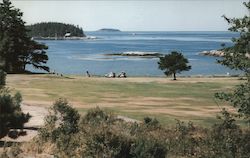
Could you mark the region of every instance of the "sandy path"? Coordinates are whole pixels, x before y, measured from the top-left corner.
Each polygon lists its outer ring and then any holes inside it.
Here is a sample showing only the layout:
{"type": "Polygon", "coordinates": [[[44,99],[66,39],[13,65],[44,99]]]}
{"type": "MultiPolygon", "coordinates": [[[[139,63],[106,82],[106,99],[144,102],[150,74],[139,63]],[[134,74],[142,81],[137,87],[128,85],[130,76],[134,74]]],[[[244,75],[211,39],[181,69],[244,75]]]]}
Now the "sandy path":
{"type": "Polygon", "coordinates": [[[8,137],[5,137],[1,140],[5,141],[18,142],[30,141],[33,138],[38,134],[38,131],[34,129],[30,129],[33,128],[39,128],[43,126],[44,124],[44,118],[48,113],[48,112],[47,108],[43,107],[30,105],[26,104],[22,104],[21,106],[22,110],[24,113],[28,113],[32,116],[29,121],[29,122],[24,125],[25,128],[29,128],[23,130],[26,131],[27,135],[18,137],[17,139],[12,139],[8,137]]]}
{"type": "MultiPolygon", "coordinates": [[[[18,137],[17,139],[12,139],[8,137],[5,137],[0,140],[6,141],[15,142],[24,142],[29,141],[36,136],[37,136],[38,132],[37,130],[31,128],[39,128],[43,126],[44,124],[44,119],[45,117],[48,113],[48,108],[43,106],[39,106],[31,105],[26,103],[21,105],[22,110],[24,113],[28,113],[32,116],[29,121],[29,122],[24,125],[25,128],[29,128],[23,130],[27,132],[27,135],[18,137]]],[[[137,120],[133,119],[123,116],[118,116],[119,119],[122,119],[128,122],[140,122],[137,120]]]]}
{"type": "Polygon", "coordinates": [[[48,113],[48,108],[40,106],[35,106],[27,104],[23,104],[21,107],[23,112],[25,113],[29,113],[32,117],[30,118],[29,122],[25,124],[25,127],[36,127],[38,128],[43,126],[44,124],[44,118],[48,113]]]}

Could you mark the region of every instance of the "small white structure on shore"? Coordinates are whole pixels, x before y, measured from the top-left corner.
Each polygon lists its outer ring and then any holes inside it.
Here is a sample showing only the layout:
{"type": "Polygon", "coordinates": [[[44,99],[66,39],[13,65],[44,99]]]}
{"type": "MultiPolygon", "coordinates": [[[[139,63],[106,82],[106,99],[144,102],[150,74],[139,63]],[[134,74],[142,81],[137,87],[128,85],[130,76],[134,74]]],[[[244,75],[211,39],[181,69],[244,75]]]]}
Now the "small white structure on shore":
{"type": "Polygon", "coordinates": [[[64,36],[65,38],[70,37],[71,37],[71,33],[66,33],[64,36]]]}
{"type": "Polygon", "coordinates": [[[98,38],[94,36],[87,36],[86,39],[93,40],[98,38]]]}

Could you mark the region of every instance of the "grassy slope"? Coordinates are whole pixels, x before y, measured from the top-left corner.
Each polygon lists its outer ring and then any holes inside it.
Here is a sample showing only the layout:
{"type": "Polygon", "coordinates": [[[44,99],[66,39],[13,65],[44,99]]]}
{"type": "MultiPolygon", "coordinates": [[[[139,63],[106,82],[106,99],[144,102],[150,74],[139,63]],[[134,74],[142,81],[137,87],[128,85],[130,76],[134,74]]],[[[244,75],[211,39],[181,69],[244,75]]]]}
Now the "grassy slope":
{"type": "Polygon", "coordinates": [[[79,109],[79,111],[83,112],[92,107],[99,106],[113,111],[122,115],[137,119],[141,119],[146,116],[157,117],[162,123],[173,123],[175,119],[188,120],[205,125],[209,125],[215,120],[215,116],[223,105],[223,103],[219,102],[220,108],[213,97],[215,92],[224,91],[230,91],[232,87],[241,81],[236,78],[181,78],[177,81],[171,81],[170,79],[162,78],[135,78],[119,79],[97,78],[88,78],[76,76],[70,76],[69,78],[53,76],[54,75],[8,75],[7,82],[8,86],[14,91],[20,91],[24,98],[24,102],[27,103],[46,105],[51,105],[53,101],[61,97],[66,98],[79,109]]]}

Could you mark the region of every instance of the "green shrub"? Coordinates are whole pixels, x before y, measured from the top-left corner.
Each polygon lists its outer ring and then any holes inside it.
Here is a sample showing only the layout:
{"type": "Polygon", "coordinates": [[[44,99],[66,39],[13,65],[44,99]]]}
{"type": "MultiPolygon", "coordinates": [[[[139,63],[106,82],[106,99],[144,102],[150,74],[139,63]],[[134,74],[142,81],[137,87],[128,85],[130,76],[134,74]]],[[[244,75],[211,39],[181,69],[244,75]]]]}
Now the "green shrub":
{"type": "Polygon", "coordinates": [[[17,133],[14,135],[10,135],[8,136],[13,136],[13,138],[17,138],[19,136],[19,132],[15,129],[21,129],[21,134],[24,123],[28,122],[30,115],[28,114],[24,114],[21,109],[22,95],[18,92],[13,96],[12,96],[7,88],[5,88],[6,73],[0,69],[0,139],[10,133],[8,132],[12,129],[12,133],[17,133]]]}
{"type": "Polygon", "coordinates": [[[154,118],[153,119],[149,117],[145,117],[144,120],[144,124],[148,127],[155,128],[159,128],[160,126],[160,124],[158,120],[154,118]]]}
{"type": "Polygon", "coordinates": [[[115,158],[127,158],[131,157],[130,150],[131,145],[133,141],[132,137],[128,135],[122,131],[108,126],[102,125],[101,125],[97,128],[93,128],[86,139],[87,139],[86,144],[86,149],[85,156],[90,157],[115,158]]]}
{"type": "Polygon", "coordinates": [[[88,123],[92,125],[99,125],[101,123],[106,123],[110,124],[111,122],[111,124],[118,120],[117,117],[112,114],[113,113],[106,112],[98,107],[95,108],[91,109],[90,109],[84,117],[82,121],[83,122],[88,123]]]}
{"type": "Polygon", "coordinates": [[[10,130],[22,129],[24,124],[25,123],[29,121],[30,115],[28,114],[24,114],[21,109],[21,104],[22,98],[20,93],[16,93],[13,97],[10,93],[8,89],[5,88],[0,90],[0,111],[1,109],[0,118],[0,138],[4,137],[5,136],[9,133],[10,130]]]}
{"type": "Polygon", "coordinates": [[[11,145],[10,148],[6,148],[6,147],[5,145],[2,152],[0,152],[0,158],[15,158],[19,157],[19,154],[23,152],[20,147],[20,144],[19,143],[15,143],[11,145]]]}
{"type": "Polygon", "coordinates": [[[250,145],[249,140],[250,142],[250,134],[241,129],[237,124],[236,126],[235,120],[227,111],[223,110],[222,113],[222,117],[218,117],[221,121],[221,123],[216,124],[212,127],[211,131],[207,137],[207,141],[209,149],[208,156],[216,158],[216,157],[235,158],[242,158],[249,157],[250,155],[249,149],[250,145]]]}
{"type": "Polygon", "coordinates": [[[78,131],[78,124],[80,117],[80,116],[76,109],[72,108],[65,99],[60,99],[56,101],[53,106],[50,110],[50,114],[45,118],[45,128],[41,129],[40,133],[43,138],[46,139],[46,137],[51,137],[51,140],[55,141],[60,134],[67,135],[69,135],[73,133],[77,133],[78,131]]]}
{"type": "Polygon", "coordinates": [[[199,157],[201,151],[200,147],[201,148],[204,142],[203,140],[203,136],[206,130],[200,129],[198,127],[194,126],[192,122],[187,123],[187,124],[181,121],[177,120],[176,127],[174,128],[169,131],[167,136],[166,137],[168,138],[169,152],[172,155],[178,156],[193,157],[191,156],[199,157]]]}
{"type": "Polygon", "coordinates": [[[67,157],[74,155],[76,153],[74,153],[77,148],[79,144],[79,142],[76,135],[79,133],[78,125],[80,117],[79,113],[73,108],[69,105],[67,101],[63,99],[58,99],[54,104],[50,110],[50,112],[48,116],[46,116],[45,121],[45,126],[39,132],[39,134],[41,141],[46,142],[50,141],[51,142],[56,144],[57,150],[55,150],[55,154],[61,155],[60,156],[60,157],[63,155],[67,157]]]}
{"type": "Polygon", "coordinates": [[[148,117],[144,117],[144,122],[138,123],[125,122],[124,120],[119,119],[114,115],[99,108],[91,109],[79,122],[79,114],[73,108],[68,105],[67,101],[59,99],[51,109],[50,114],[46,117],[45,126],[40,132],[40,140],[45,143],[49,142],[54,144],[53,155],[60,157],[86,157],[90,158],[94,157],[111,158],[163,158],[168,156],[173,157],[184,157],[231,158],[246,158],[250,157],[249,146],[250,148],[250,134],[249,130],[244,130],[238,126],[233,118],[228,112],[224,111],[219,123],[208,129],[197,126],[190,122],[186,123],[177,120],[176,126],[172,128],[167,128],[162,126],[157,119],[153,119],[148,117]]]}
{"type": "Polygon", "coordinates": [[[149,135],[143,134],[143,135],[137,138],[131,149],[131,154],[136,158],[165,158],[167,155],[167,148],[163,138],[159,137],[158,138],[151,135],[149,135]]]}
{"type": "Polygon", "coordinates": [[[2,70],[0,68],[0,88],[4,86],[5,84],[6,77],[6,73],[2,70]]]}

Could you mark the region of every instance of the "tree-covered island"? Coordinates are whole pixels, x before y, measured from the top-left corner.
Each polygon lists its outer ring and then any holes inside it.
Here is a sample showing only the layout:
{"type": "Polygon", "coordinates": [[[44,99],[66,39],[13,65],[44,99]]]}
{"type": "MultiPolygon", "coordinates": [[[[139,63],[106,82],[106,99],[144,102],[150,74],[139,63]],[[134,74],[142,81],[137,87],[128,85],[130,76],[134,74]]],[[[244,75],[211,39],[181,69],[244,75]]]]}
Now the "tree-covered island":
{"type": "Polygon", "coordinates": [[[35,24],[26,26],[29,31],[30,29],[29,35],[35,39],[80,39],[87,36],[84,33],[83,29],[78,26],[78,25],[76,26],[71,24],[67,24],[56,22],[40,22],[42,23],[37,23],[35,24]]]}

